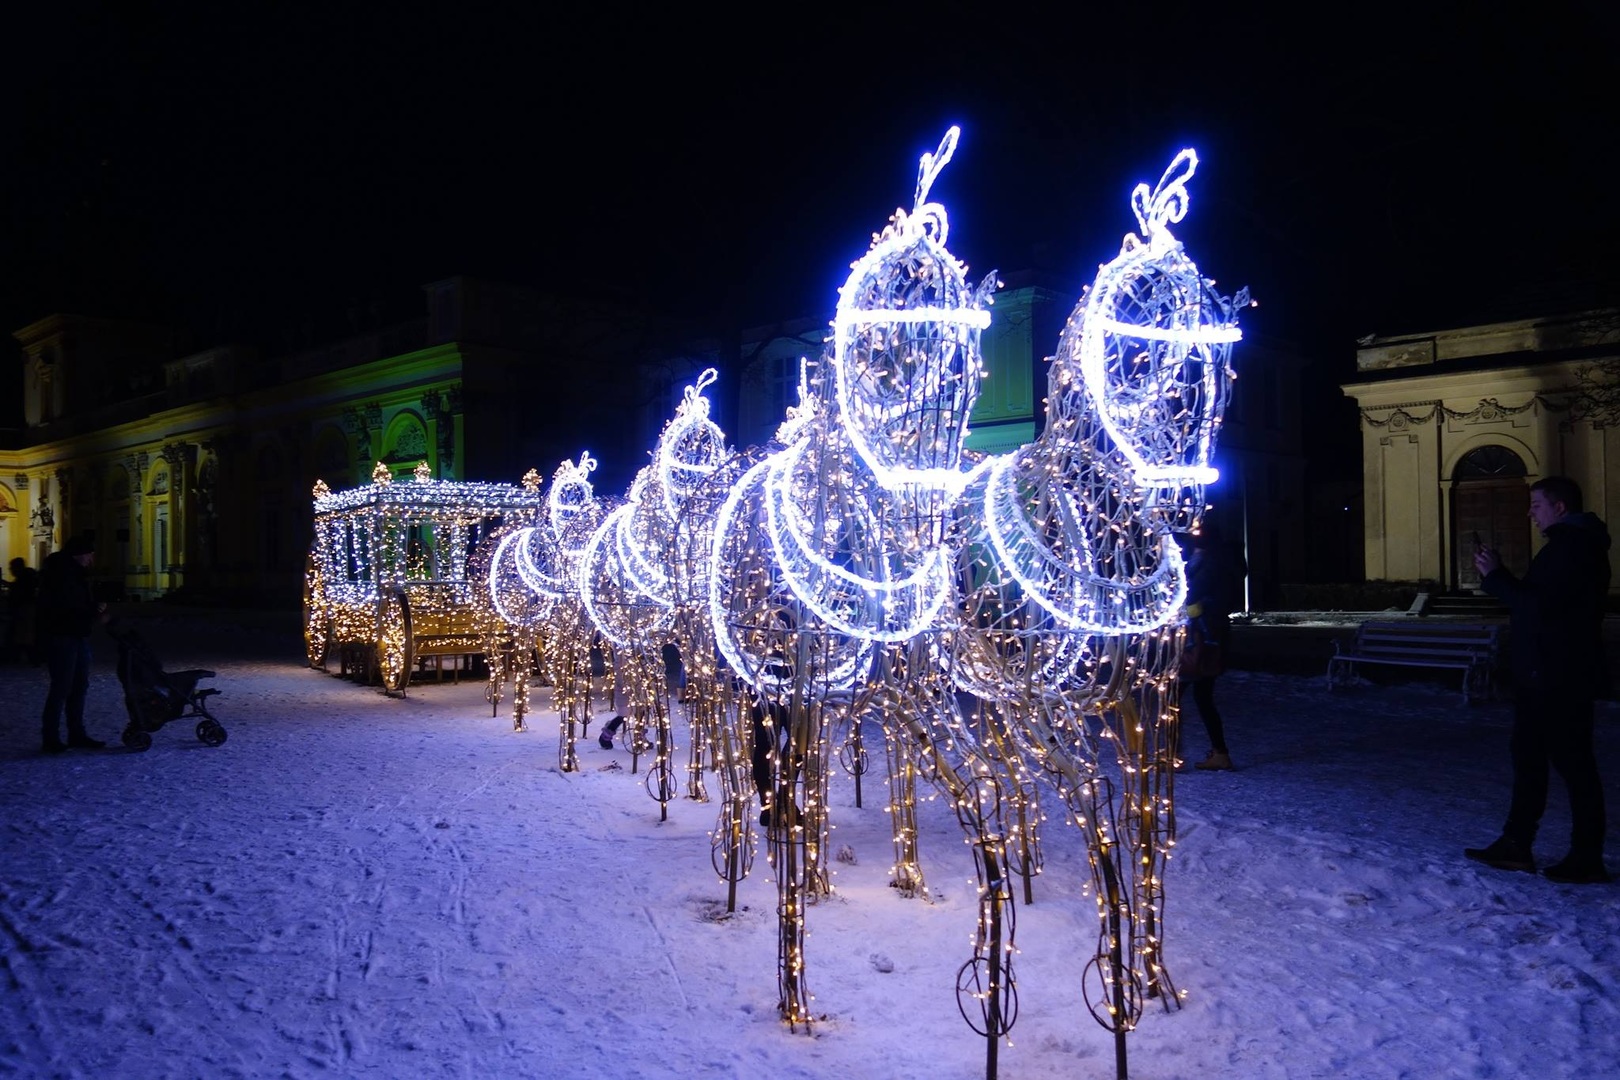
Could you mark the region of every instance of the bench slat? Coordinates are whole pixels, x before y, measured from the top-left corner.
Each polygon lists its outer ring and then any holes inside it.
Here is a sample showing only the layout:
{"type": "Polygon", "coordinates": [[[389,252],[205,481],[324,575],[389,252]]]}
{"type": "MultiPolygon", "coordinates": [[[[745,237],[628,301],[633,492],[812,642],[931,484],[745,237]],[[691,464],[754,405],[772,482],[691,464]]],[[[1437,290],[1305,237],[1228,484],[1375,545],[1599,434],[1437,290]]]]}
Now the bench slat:
{"type": "Polygon", "coordinates": [[[1465,672],[1463,690],[1465,703],[1469,700],[1471,686],[1480,672],[1486,680],[1499,652],[1501,627],[1497,626],[1374,622],[1360,625],[1351,643],[1336,642],[1336,654],[1329,662],[1329,685],[1333,685],[1336,675],[1348,674],[1359,663],[1461,670],[1465,672]]]}

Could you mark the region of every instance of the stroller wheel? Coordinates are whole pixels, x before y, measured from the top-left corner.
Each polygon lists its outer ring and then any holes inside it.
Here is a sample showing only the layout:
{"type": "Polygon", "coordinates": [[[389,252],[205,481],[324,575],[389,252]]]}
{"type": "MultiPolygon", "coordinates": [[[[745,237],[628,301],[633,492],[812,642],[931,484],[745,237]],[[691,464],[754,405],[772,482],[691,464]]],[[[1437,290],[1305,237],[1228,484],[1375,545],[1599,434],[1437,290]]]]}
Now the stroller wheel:
{"type": "Polygon", "coordinates": [[[152,744],[152,736],[146,731],[131,727],[125,729],[121,736],[122,742],[125,747],[134,751],[141,752],[149,750],[152,744]]]}
{"type": "Polygon", "coordinates": [[[227,733],[223,726],[213,719],[206,719],[197,723],[196,734],[200,741],[211,747],[217,747],[226,741],[227,733]]]}

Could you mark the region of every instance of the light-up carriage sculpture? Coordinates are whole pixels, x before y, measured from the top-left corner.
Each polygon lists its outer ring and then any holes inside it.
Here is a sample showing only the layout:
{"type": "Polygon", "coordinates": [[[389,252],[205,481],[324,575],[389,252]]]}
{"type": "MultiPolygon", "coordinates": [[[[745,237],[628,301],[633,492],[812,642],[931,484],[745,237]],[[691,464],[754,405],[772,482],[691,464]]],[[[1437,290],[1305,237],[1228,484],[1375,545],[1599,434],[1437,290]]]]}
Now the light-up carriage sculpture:
{"type": "Polygon", "coordinates": [[[305,641],[310,666],[324,669],[332,653],[352,654],[363,671],[376,673],[386,691],[403,693],[420,657],[472,655],[483,651],[480,621],[484,607],[474,593],[488,584],[468,577],[475,546],[499,523],[537,520],[542,506],[539,493],[518,485],[432,480],[425,463],[417,468],[414,479],[395,482],[380,463],[371,485],[334,492],[318,481],[314,494],[314,538],[307,564],[304,604],[305,641]]]}
{"type": "Polygon", "coordinates": [[[1024,771],[1050,782],[1087,839],[1101,919],[1099,947],[1082,984],[1095,1019],[1115,1033],[1120,1076],[1124,1075],[1124,1034],[1138,1021],[1145,997],[1175,1003],[1175,990],[1163,965],[1163,870],[1173,838],[1172,777],[1179,707],[1176,674],[1186,593],[1185,569],[1172,530],[1193,525],[1203,510],[1204,485],[1216,479],[1212,452],[1233,379],[1229,351],[1240,337],[1235,312],[1248,303],[1246,290],[1229,300],[1217,294],[1168,229],[1184,217],[1196,156],[1184,150],[1152,191],[1140,184],[1132,197],[1142,236],[1127,235],[1117,258],[1104,265],[1068,320],[1049,373],[1048,424],[1036,442],[994,462],[970,495],[976,528],[964,553],[965,621],[952,647],[953,673],[961,687],[981,702],[981,723],[1007,735],[1024,771]]]}

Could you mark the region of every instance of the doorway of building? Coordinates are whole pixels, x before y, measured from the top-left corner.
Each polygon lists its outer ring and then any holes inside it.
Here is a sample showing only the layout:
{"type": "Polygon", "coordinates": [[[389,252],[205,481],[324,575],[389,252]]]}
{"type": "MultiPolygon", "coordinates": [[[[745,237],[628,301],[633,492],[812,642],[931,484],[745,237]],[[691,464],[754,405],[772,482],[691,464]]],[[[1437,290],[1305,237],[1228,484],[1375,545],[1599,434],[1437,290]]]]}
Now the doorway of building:
{"type": "Polygon", "coordinates": [[[1477,591],[1480,579],[1473,562],[1475,538],[1499,551],[1504,567],[1521,576],[1528,567],[1530,552],[1526,468],[1518,455],[1503,446],[1489,445],[1470,451],[1458,464],[1453,477],[1452,502],[1453,587],[1459,591],[1477,591]]]}

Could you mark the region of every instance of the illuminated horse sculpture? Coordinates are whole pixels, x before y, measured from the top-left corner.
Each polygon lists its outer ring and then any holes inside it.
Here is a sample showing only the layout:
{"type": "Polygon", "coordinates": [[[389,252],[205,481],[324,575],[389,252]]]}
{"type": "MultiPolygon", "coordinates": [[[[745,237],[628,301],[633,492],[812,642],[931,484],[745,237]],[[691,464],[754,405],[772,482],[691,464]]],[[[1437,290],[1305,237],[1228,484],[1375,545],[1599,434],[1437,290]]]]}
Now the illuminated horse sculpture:
{"type": "MultiPolygon", "coordinates": [[[[592,693],[590,657],[591,631],[578,594],[576,569],[587,542],[603,513],[588,477],[597,465],[586,453],[577,462],[563,461],[553,476],[542,520],[532,527],[504,529],[492,536],[487,581],[488,594],[495,616],[507,636],[501,647],[489,651],[490,686],[485,696],[497,705],[505,679],[512,678],[514,689],[514,725],[522,731],[528,704],[527,685],[531,667],[529,659],[538,648],[543,673],[554,688],[553,704],[560,716],[559,765],[565,771],[577,770],[576,737],[590,721],[592,693]]],[[[538,477],[531,474],[524,483],[538,485],[538,477]]]]}
{"type": "MultiPolygon", "coordinates": [[[[716,380],[715,369],[706,369],[695,384],[687,387],[675,414],[665,426],[648,465],[637,474],[627,502],[608,513],[587,544],[579,569],[579,592],[592,623],[614,650],[616,686],[625,692],[624,712],[629,722],[627,741],[635,762],[646,749],[656,751],[647,778],[648,789],[665,813],[675,787],[671,757],[673,749],[669,695],[661,649],[675,640],[678,615],[693,606],[687,598],[694,587],[688,561],[677,558],[677,551],[691,544],[690,532],[703,526],[688,513],[689,504],[727,457],[724,432],[709,418],[709,404],[701,391],[716,380]]],[[[705,740],[700,729],[692,734],[689,795],[703,797],[700,768],[705,740]]]]}
{"type": "MultiPolygon", "coordinates": [[[[528,711],[528,683],[539,633],[550,614],[551,598],[530,589],[522,582],[517,563],[520,551],[528,544],[536,528],[521,521],[498,524],[478,545],[469,568],[469,580],[477,582],[482,642],[488,675],[485,695],[496,715],[508,678],[513,682],[513,722],[515,731],[527,731],[525,719],[528,711]]],[[[531,468],[521,480],[527,491],[539,491],[540,475],[531,468]]],[[[544,524],[546,510],[540,511],[540,525],[544,524]]]]}
{"type": "Polygon", "coordinates": [[[1008,737],[1025,769],[1051,782],[1088,840],[1102,924],[1098,955],[1087,968],[1085,994],[1098,1021],[1116,1033],[1116,1053],[1123,1069],[1123,1035],[1136,1023],[1147,995],[1174,1003],[1174,991],[1162,964],[1162,871],[1173,836],[1171,797],[1185,568],[1171,528],[1190,524],[1203,509],[1203,486],[1216,477],[1211,454],[1232,381],[1229,350],[1240,337],[1234,312],[1248,303],[1246,290],[1227,301],[1200,273],[1168,228],[1184,216],[1196,156],[1184,150],[1152,191],[1140,184],[1132,197],[1142,236],[1126,235],[1119,257],[1102,267],[1062,332],[1050,372],[1048,426],[1034,443],[993,463],[972,493],[979,531],[964,550],[965,620],[952,648],[953,673],[962,688],[984,703],[977,725],[1008,737]],[[1118,787],[1103,774],[1111,763],[1118,777],[1118,787]]]}
{"type": "MultiPolygon", "coordinates": [[[[891,751],[897,831],[903,833],[912,798],[903,786],[918,771],[949,793],[961,811],[985,880],[1005,878],[1000,825],[985,815],[976,787],[990,766],[953,733],[954,698],[936,654],[942,622],[956,606],[954,507],[973,472],[963,442],[982,374],[978,344],[996,282],[993,273],[975,290],[946,246],[945,209],[927,198],[933,181],[954,152],[958,133],[953,127],[935,153],[922,156],[913,212],[899,211],[841,288],[829,361],[801,380],[801,405],[777,437],[784,445],[745,471],[719,513],[710,598],[716,645],[784,731],[767,724],[764,735],[773,740],[771,791],[765,817],[780,897],[779,978],[782,1014],[793,1025],[810,1020],[802,946],[805,901],[825,891],[827,727],[832,719],[849,718],[854,729],[868,712],[878,710],[891,751]]],[[[901,856],[895,884],[909,892],[921,887],[914,860],[901,856]]],[[[972,970],[987,953],[1002,963],[1002,941],[989,942],[983,921],[972,970]]],[[[990,1053],[1003,1029],[999,992],[991,992],[990,1053]]]]}

